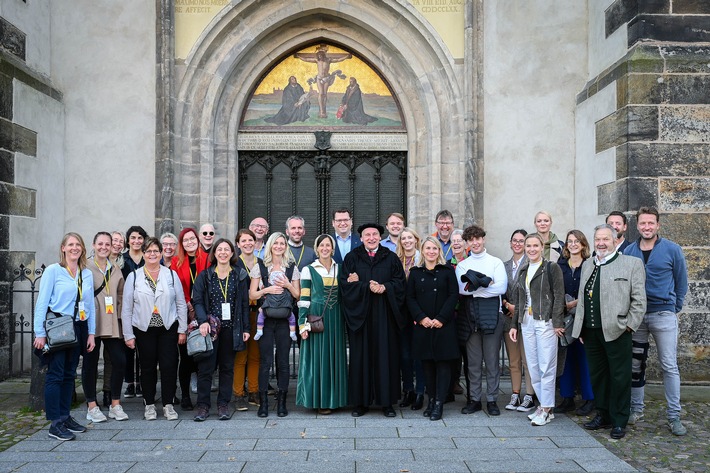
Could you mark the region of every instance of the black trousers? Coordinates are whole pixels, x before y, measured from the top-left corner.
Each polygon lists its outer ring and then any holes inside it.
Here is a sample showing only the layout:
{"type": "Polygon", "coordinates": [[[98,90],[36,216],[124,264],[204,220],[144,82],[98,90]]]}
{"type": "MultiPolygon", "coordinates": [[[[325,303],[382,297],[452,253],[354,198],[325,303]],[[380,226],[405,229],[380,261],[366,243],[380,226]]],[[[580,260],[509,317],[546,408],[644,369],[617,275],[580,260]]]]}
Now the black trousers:
{"type": "Polygon", "coordinates": [[[277,381],[278,389],[284,391],[288,391],[289,381],[289,361],[288,357],[292,341],[290,335],[288,319],[276,319],[267,317],[264,325],[262,337],[258,340],[260,353],[259,384],[260,390],[265,391],[269,382],[269,375],[274,357],[274,344],[276,347],[276,357],[277,381]]]}
{"type": "Polygon", "coordinates": [[[430,397],[435,397],[436,400],[444,402],[450,389],[451,381],[451,376],[452,360],[446,360],[436,361],[434,360],[422,360],[422,364],[426,382],[426,390],[430,397]]]}
{"type": "Polygon", "coordinates": [[[176,321],[168,330],[163,327],[150,327],[144,332],[134,327],[137,351],[140,360],[141,382],[145,404],[150,405],[155,403],[157,380],[157,367],[160,366],[162,398],[163,405],[172,403],[176,389],[178,362],[178,352],[177,348],[178,334],[178,322],[176,321]]]}
{"type": "Polygon", "coordinates": [[[582,332],[589,368],[591,383],[597,410],[604,420],[609,422],[615,427],[626,427],[630,413],[631,391],[632,349],[632,332],[626,332],[614,341],[605,342],[602,329],[592,329],[584,328],[582,332]]]}
{"type": "Polygon", "coordinates": [[[213,375],[215,371],[215,364],[217,364],[219,372],[219,384],[217,398],[217,406],[226,405],[231,401],[234,372],[234,368],[235,352],[233,348],[233,342],[232,327],[227,327],[222,329],[213,344],[214,348],[210,357],[203,358],[197,362],[197,385],[198,389],[197,398],[197,405],[203,405],[209,409],[211,405],[210,399],[211,395],[211,387],[213,375]]]}
{"type": "Polygon", "coordinates": [[[82,384],[87,402],[96,402],[96,384],[98,372],[98,365],[102,342],[112,361],[112,369],[110,375],[110,390],[112,399],[120,399],[126,361],[125,358],[125,344],[123,339],[115,338],[105,338],[95,337],[95,349],[85,355],[84,354],[82,370],[82,384]]]}

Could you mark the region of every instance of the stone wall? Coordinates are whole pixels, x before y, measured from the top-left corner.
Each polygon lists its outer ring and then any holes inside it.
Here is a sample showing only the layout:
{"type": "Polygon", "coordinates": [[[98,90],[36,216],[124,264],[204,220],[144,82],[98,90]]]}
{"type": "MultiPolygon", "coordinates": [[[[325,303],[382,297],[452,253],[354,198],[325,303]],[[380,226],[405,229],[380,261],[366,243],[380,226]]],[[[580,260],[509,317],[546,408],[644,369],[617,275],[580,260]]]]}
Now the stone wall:
{"type": "Polygon", "coordinates": [[[0,13],[0,379],[7,377],[12,369],[17,370],[23,362],[25,370],[29,369],[31,359],[29,334],[23,339],[14,336],[13,330],[22,315],[27,324],[24,330],[31,330],[31,302],[29,294],[11,296],[10,289],[21,265],[27,267],[31,275],[37,261],[44,262],[56,258],[56,246],[63,230],[63,127],[62,93],[55,89],[45,74],[49,69],[49,53],[46,41],[49,21],[47,4],[26,4],[22,2],[6,2],[0,13]],[[25,346],[22,361],[20,348],[21,343],[25,346]],[[55,244],[47,242],[51,237],[55,244]]]}
{"type": "MultiPolygon", "coordinates": [[[[683,246],[687,258],[690,284],[685,306],[680,318],[680,335],[679,358],[683,380],[707,380],[710,364],[710,247],[706,232],[710,225],[710,88],[710,5],[705,1],[630,1],[616,0],[603,12],[607,37],[626,29],[627,51],[623,56],[592,79],[578,96],[578,110],[584,110],[587,102],[597,101],[599,95],[612,100],[612,109],[595,124],[594,154],[614,173],[611,179],[598,185],[596,196],[598,221],[611,210],[622,210],[630,217],[629,238],[637,238],[635,212],[640,206],[655,205],[661,213],[661,234],[683,246]]],[[[651,364],[651,375],[659,376],[656,362],[651,364]]]]}

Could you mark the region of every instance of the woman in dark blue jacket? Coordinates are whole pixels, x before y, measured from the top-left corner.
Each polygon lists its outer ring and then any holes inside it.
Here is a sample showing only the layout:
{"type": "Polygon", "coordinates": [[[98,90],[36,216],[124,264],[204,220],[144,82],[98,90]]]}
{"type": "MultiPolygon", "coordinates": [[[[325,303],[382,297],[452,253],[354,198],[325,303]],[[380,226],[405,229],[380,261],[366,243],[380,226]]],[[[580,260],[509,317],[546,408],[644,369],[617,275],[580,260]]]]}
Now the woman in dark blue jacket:
{"type": "Polygon", "coordinates": [[[231,416],[229,405],[232,393],[235,353],[246,349],[246,343],[250,335],[248,288],[249,278],[245,270],[237,266],[237,258],[233,244],[228,239],[219,239],[214,245],[209,257],[210,266],[199,274],[195,282],[192,300],[196,315],[196,322],[202,335],[212,334],[214,347],[212,354],[197,361],[198,371],[198,389],[196,421],[203,421],[209,416],[211,383],[215,365],[219,367],[218,414],[220,420],[228,420],[231,416]],[[210,317],[220,321],[219,325],[210,323],[210,317]],[[214,325],[221,326],[216,335],[214,325]]]}
{"type": "Polygon", "coordinates": [[[413,358],[421,360],[426,382],[426,388],[429,395],[429,404],[423,415],[433,420],[442,419],[443,407],[450,385],[452,360],[459,358],[458,344],[454,319],[454,311],[458,298],[458,287],[454,269],[446,264],[441,246],[436,237],[427,237],[422,244],[420,265],[411,269],[407,287],[407,304],[411,315],[416,323],[413,335],[413,358]]]}

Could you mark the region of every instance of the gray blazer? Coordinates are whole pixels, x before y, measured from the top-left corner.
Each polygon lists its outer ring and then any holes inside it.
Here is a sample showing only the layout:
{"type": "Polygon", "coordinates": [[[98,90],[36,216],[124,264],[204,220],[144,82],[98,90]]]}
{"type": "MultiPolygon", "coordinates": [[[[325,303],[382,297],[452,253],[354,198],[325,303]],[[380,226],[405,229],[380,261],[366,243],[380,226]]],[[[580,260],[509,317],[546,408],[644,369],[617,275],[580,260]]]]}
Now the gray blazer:
{"type": "MultiPolygon", "coordinates": [[[[508,280],[508,286],[504,299],[513,304],[516,302],[515,287],[517,276],[516,272],[516,278],[513,278],[513,259],[512,258],[504,262],[504,266],[508,280]]],[[[504,309],[503,311],[506,316],[505,319],[504,332],[508,332],[512,326],[513,313],[509,313],[504,309]]],[[[527,260],[527,258],[524,254],[519,261],[519,268],[522,267],[527,260]]]]}
{"type": "MultiPolygon", "coordinates": [[[[600,292],[601,318],[604,337],[607,342],[615,340],[622,335],[627,328],[636,331],[642,322],[646,311],[645,270],[641,259],[619,254],[615,260],[601,269],[600,292]]],[[[573,337],[578,338],[583,327],[584,315],[584,289],[594,269],[594,258],[589,258],[583,263],[580,280],[580,301],[577,307],[573,329],[573,337]]]]}

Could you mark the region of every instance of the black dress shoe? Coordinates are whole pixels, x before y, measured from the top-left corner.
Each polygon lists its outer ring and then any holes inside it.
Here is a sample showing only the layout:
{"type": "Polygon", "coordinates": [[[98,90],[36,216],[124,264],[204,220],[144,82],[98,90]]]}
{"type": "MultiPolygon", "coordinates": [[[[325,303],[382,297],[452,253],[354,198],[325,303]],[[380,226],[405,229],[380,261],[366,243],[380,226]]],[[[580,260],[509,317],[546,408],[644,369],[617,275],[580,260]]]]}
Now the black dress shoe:
{"type": "Polygon", "coordinates": [[[405,392],[401,401],[399,404],[399,407],[408,407],[413,404],[416,398],[416,393],[413,391],[405,391],[405,392]]]}
{"type": "Polygon", "coordinates": [[[390,405],[388,406],[383,406],[382,409],[383,413],[385,417],[396,417],[396,413],[392,406],[390,405]]]}
{"type": "Polygon", "coordinates": [[[500,410],[495,401],[491,401],[493,402],[487,402],[487,411],[490,416],[499,416],[500,414],[500,410]]]}
{"type": "Polygon", "coordinates": [[[576,414],[580,416],[587,416],[595,409],[595,405],[594,401],[590,400],[588,400],[580,407],[575,411],[576,414]]]}
{"type": "Polygon", "coordinates": [[[430,417],[433,410],[434,409],[435,399],[434,397],[430,397],[429,400],[427,407],[423,412],[423,416],[426,417],[430,417]]]}
{"type": "Polygon", "coordinates": [[[443,414],[443,405],[444,403],[440,401],[436,401],[429,417],[431,421],[436,421],[441,419],[443,414]]]}
{"type": "Polygon", "coordinates": [[[472,414],[474,413],[482,410],[482,406],[481,401],[469,401],[461,410],[462,415],[463,414],[472,414]]]}
{"type": "Polygon", "coordinates": [[[608,421],[604,421],[601,415],[597,414],[592,420],[588,422],[583,424],[583,427],[588,430],[597,430],[609,428],[612,426],[608,421]]]}
{"type": "Polygon", "coordinates": [[[573,398],[563,398],[561,403],[553,409],[553,413],[557,414],[562,413],[570,412],[574,410],[576,406],[573,398]]]}
{"type": "Polygon", "coordinates": [[[610,433],[610,437],[613,439],[620,439],[624,437],[626,433],[625,429],[621,427],[613,427],[610,433]]]}
{"type": "Polygon", "coordinates": [[[354,417],[360,417],[367,413],[369,409],[367,407],[363,406],[356,406],[353,410],[351,414],[354,417]]]}
{"type": "Polygon", "coordinates": [[[411,406],[411,410],[418,410],[422,409],[424,402],[424,395],[422,394],[416,394],[416,397],[414,402],[411,406]]]}

